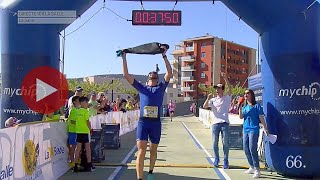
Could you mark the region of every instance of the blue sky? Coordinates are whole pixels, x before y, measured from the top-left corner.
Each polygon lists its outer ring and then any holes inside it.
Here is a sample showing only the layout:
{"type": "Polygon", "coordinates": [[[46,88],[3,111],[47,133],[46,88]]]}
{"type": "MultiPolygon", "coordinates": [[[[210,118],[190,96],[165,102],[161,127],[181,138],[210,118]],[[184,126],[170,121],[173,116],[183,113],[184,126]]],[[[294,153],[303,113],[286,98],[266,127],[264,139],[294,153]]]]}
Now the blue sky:
{"type": "MultiPolygon", "coordinates": [[[[257,49],[257,33],[242,21],[220,2],[216,2],[213,6],[211,1],[207,2],[178,2],[175,9],[182,11],[182,26],[169,27],[167,26],[132,26],[131,23],[119,18],[109,11],[105,10],[101,11],[80,29],[66,38],[65,61],[65,72],[68,78],[89,76],[94,75],[116,73],[122,73],[122,63],[121,59],[117,58],[115,51],[121,48],[126,48],[146,43],[153,42],[168,43],[171,47],[168,54],[172,51],[173,45],[178,43],[182,40],[190,37],[201,36],[207,33],[257,49]]],[[[128,55],[128,61],[129,73],[136,74],[146,74],[155,69],[155,65],[159,63],[160,73],[165,72],[165,67],[161,55],[128,55]]],[[[106,6],[125,18],[131,19],[131,11],[141,9],[140,2],[130,2],[108,1],[106,6]]],[[[103,4],[103,0],[99,0],[78,19],[65,30],[67,34],[80,26],[94,14],[103,4]]],[[[172,10],[175,2],[144,2],[144,9],[155,9],[172,10]]],[[[169,59],[173,59],[170,54],[169,59]]]]}

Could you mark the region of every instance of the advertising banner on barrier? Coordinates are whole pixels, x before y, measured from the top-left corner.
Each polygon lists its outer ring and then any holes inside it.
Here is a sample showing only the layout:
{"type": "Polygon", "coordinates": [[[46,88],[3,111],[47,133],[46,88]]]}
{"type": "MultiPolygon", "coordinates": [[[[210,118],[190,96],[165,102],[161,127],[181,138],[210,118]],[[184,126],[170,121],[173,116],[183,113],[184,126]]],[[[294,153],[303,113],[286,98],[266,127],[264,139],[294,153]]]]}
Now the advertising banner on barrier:
{"type": "MultiPolygon", "coordinates": [[[[214,115],[213,116],[213,112],[209,110],[199,108],[199,121],[201,121],[207,129],[208,128],[212,128],[214,115]]],[[[240,119],[238,115],[234,114],[229,114],[229,120],[230,124],[235,125],[239,125],[243,124],[243,119],[240,119]]]]}
{"type": "MultiPolygon", "coordinates": [[[[69,170],[68,163],[67,131],[67,124],[60,122],[52,122],[50,123],[44,123],[25,125],[14,127],[12,128],[0,129],[0,180],[9,180],[13,179],[18,180],[46,180],[57,179],[69,170]]],[[[136,129],[139,116],[139,110],[135,111],[129,111],[125,113],[119,112],[112,112],[105,115],[100,115],[94,116],[90,119],[91,123],[94,128],[101,128],[101,123],[113,123],[115,122],[120,123],[120,136],[136,129]]]]}
{"type": "Polygon", "coordinates": [[[13,178],[16,179],[30,180],[41,179],[47,180],[50,179],[56,179],[62,175],[69,170],[68,163],[68,150],[66,142],[67,142],[66,123],[57,122],[55,123],[46,123],[29,125],[18,127],[15,134],[16,134],[14,153],[15,154],[13,162],[14,164],[14,169],[13,178]]]}
{"type": "Polygon", "coordinates": [[[15,136],[16,128],[7,128],[5,129],[0,129],[0,178],[1,180],[14,179],[13,177],[15,177],[13,175],[16,169],[14,166],[13,162],[14,156],[14,150],[15,136]]]}

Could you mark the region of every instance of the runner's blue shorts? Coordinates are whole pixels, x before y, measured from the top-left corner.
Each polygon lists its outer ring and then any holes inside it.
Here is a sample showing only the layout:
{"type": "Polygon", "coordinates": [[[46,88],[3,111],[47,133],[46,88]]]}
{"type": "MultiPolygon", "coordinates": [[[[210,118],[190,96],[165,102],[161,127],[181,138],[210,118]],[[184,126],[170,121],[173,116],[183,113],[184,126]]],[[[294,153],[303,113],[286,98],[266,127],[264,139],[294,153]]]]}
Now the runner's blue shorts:
{"type": "Polygon", "coordinates": [[[139,120],[138,123],[137,127],[136,136],[137,141],[142,140],[148,141],[149,138],[151,142],[153,144],[159,144],[161,135],[161,121],[159,120],[153,120],[155,121],[149,120],[139,120]]]}
{"type": "Polygon", "coordinates": [[[77,144],[76,140],[77,138],[77,134],[75,133],[69,132],[68,135],[68,144],[71,145],[76,145],[77,144]]]}

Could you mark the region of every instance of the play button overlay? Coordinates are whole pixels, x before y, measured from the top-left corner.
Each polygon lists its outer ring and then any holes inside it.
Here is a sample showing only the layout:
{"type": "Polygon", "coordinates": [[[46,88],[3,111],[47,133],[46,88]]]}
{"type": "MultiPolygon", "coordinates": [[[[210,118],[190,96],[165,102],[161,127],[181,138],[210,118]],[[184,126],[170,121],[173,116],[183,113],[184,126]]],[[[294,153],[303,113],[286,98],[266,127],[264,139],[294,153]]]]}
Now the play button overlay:
{"type": "Polygon", "coordinates": [[[56,69],[46,66],[41,66],[30,71],[23,80],[21,90],[22,97],[27,106],[34,111],[42,114],[46,114],[51,113],[57,111],[64,106],[66,101],[68,97],[68,84],[65,76],[56,69]]]}
{"type": "Polygon", "coordinates": [[[57,91],[57,89],[42,81],[38,79],[36,79],[36,102],[37,102],[46,97],[57,91]]]}

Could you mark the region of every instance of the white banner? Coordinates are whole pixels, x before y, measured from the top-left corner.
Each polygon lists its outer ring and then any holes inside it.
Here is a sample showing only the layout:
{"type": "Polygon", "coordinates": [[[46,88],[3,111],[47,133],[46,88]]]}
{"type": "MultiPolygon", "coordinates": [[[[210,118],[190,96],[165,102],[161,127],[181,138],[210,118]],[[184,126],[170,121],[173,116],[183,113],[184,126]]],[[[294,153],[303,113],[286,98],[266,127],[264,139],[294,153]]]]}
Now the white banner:
{"type": "MultiPolygon", "coordinates": [[[[211,128],[213,123],[214,116],[212,111],[204,109],[199,108],[199,121],[201,121],[204,125],[207,128],[211,128]]],[[[238,115],[229,113],[229,121],[231,125],[242,125],[243,123],[243,119],[240,119],[238,115]]]]}
{"type": "Polygon", "coordinates": [[[16,134],[16,139],[15,143],[16,147],[14,162],[16,170],[14,174],[14,179],[28,179],[32,180],[37,179],[56,179],[62,175],[69,170],[68,163],[68,153],[67,142],[66,123],[57,122],[55,123],[46,123],[31,125],[23,126],[18,128],[16,134]]]}
{"type": "MultiPolygon", "coordinates": [[[[51,122],[49,123],[44,123],[24,125],[10,128],[0,129],[0,180],[53,180],[57,179],[69,170],[68,163],[67,130],[67,123],[59,122],[51,122]]],[[[139,110],[134,111],[129,111],[125,113],[119,112],[112,112],[105,115],[99,115],[95,116],[90,119],[92,127],[95,129],[101,129],[101,123],[116,124],[120,124],[120,136],[136,129],[139,118],[139,110]]]]}
{"type": "Polygon", "coordinates": [[[101,114],[91,117],[90,120],[92,129],[101,129],[101,123],[114,124],[120,124],[120,136],[132,131],[136,129],[139,118],[139,110],[134,110],[136,111],[127,111],[126,113],[120,112],[110,112],[107,114],[101,114]]]}
{"type": "Polygon", "coordinates": [[[5,129],[0,129],[0,178],[1,180],[14,179],[13,176],[16,169],[14,166],[13,160],[14,158],[14,150],[15,136],[16,128],[7,128],[5,129]]]}

